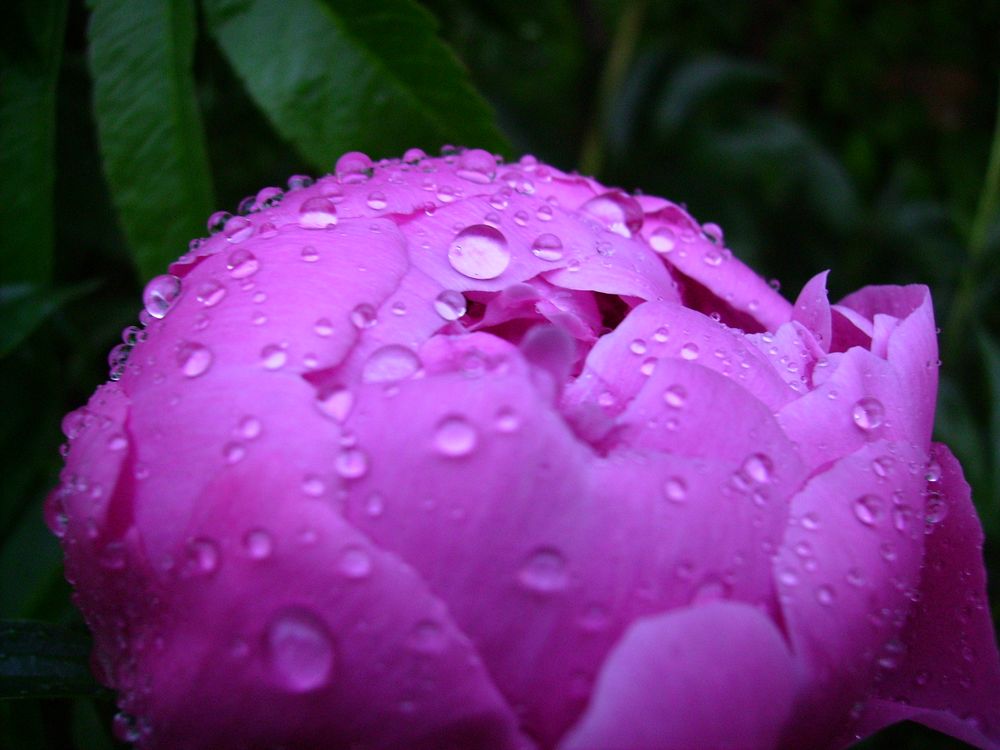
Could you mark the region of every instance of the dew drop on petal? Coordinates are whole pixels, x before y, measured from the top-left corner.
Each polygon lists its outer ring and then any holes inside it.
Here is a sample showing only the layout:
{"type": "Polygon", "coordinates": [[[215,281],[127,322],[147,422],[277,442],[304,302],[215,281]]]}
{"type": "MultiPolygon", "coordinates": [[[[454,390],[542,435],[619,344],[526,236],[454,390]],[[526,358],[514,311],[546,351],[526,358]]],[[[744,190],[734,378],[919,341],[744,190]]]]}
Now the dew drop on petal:
{"type": "Polygon", "coordinates": [[[683,407],[686,402],[687,396],[687,391],[683,386],[674,384],[668,387],[664,390],[663,397],[665,403],[672,408],[679,409],[683,407]]]}
{"type": "Polygon", "coordinates": [[[218,567],[220,559],[219,545],[212,539],[201,537],[190,540],[187,545],[185,551],[184,573],[189,576],[202,575],[208,575],[214,573],[218,567]]]}
{"type": "Polygon", "coordinates": [[[434,429],[433,442],[435,448],[440,454],[450,457],[459,457],[467,455],[475,449],[478,437],[475,427],[463,416],[453,414],[445,417],[438,422],[434,429]]]}
{"type": "Polygon", "coordinates": [[[773,463],[768,455],[761,453],[756,453],[749,456],[743,463],[742,470],[747,476],[755,482],[762,484],[770,482],[772,478],[773,470],[773,463]]]}
{"type": "Polygon", "coordinates": [[[445,320],[450,321],[457,320],[466,314],[467,308],[467,303],[464,295],[457,291],[453,290],[444,290],[434,299],[434,308],[438,315],[445,320]]]}
{"type": "Polygon", "coordinates": [[[884,418],[884,406],[879,400],[872,397],[864,397],[856,402],[852,408],[851,414],[854,424],[863,431],[868,432],[872,431],[882,425],[884,418]]]}
{"type": "Polygon", "coordinates": [[[533,255],[543,261],[554,262],[563,259],[563,244],[559,237],[551,233],[544,233],[535,238],[531,246],[531,251],[533,255]]]}
{"type": "Polygon", "coordinates": [[[205,307],[212,307],[218,304],[226,295],[226,288],[219,282],[213,279],[209,279],[199,284],[196,290],[196,300],[205,307]]]}
{"type": "Polygon", "coordinates": [[[310,497],[319,497],[323,495],[326,489],[326,485],[322,478],[314,474],[308,474],[303,478],[302,485],[302,490],[304,494],[310,497]]]}
{"type": "Polygon", "coordinates": [[[377,314],[375,308],[371,305],[367,303],[361,303],[354,307],[350,314],[350,319],[353,325],[359,329],[365,329],[373,327],[377,322],[377,314]]]}
{"type": "Polygon", "coordinates": [[[236,279],[243,279],[253,275],[259,270],[260,265],[258,260],[254,254],[246,249],[241,248],[233,251],[227,258],[227,268],[231,276],[236,279]]]}
{"type": "Polygon", "coordinates": [[[320,255],[318,250],[313,245],[306,245],[301,249],[300,256],[304,262],[315,262],[319,260],[320,255]]]}
{"type": "Polygon", "coordinates": [[[307,610],[293,609],[279,614],[268,626],[265,641],[267,659],[271,671],[278,683],[287,690],[297,693],[307,692],[320,688],[329,682],[334,664],[334,651],[331,639],[323,622],[307,610]]]}
{"type": "Polygon", "coordinates": [[[322,413],[339,422],[344,422],[354,405],[354,396],[348,389],[342,386],[337,386],[317,396],[317,406],[322,413]]]}
{"type": "Polygon", "coordinates": [[[666,479],[663,485],[663,493],[666,499],[673,503],[680,504],[684,503],[687,498],[687,487],[686,483],[682,478],[674,476],[666,479]]]}
{"type": "Polygon", "coordinates": [[[668,254],[674,250],[677,241],[674,231],[669,227],[664,226],[654,230],[649,239],[649,244],[655,252],[662,254],[668,254]]]}
{"type": "Polygon", "coordinates": [[[356,580],[364,579],[372,573],[373,563],[371,556],[362,546],[347,546],[341,552],[337,561],[337,569],[345,577],[356,580]]]}
{"type": "Polygon", "coordinates": [[[327,229],[337,224],[336,206],[328,197],[316,196],[303,202],[299,209],[299,225],[303,228],[313,230],[327,229]]]}
{"type": "Polygon", "coordinates": [[[636,200],[622,191],[615,190],[604,193],[589,200],[581,206],[581,210],[598,220],[613,232],[626,237],[630,237],[641,228],[644,216],[642,208],[636,200]]]}
{"type": "Polygon", "coordinates": [[[689,342],[682,346],[680,353],[682,359],[689,361],[693,361],[699,358],[700,351],[698,345],[692,342],[689,342]]]}
{"type": "Polygon", "coordinates": [[[495,157],[490,153],[482,149],[470,149],[463,152],[459,158],[456,175],[461,178],[479,184],[487,184],[493,180],[497,166],[495,157]]]}
{"type": "Polygon", "coordinates": [[[232,244],[238,244],[244,241],[253,235],[254,229],[253,223],[248,219],[242,216],[234,216],[225,223],[223,230],[223,234],[227,241],[232,244]]]}
{"type": "Polygon", "coordinates": [[[364,364],[362,371],[362,380],[369,383],[398,381],[411,377],[419,371],[422,363],[416,354],[410,349],[404,346],[396,344],[390,344],[375,350],[364,364]]]}
{"type": "Polygon", "coordinates": [[[263,560],[268,558],[272,554],[273,548],[273,541],[271,536],[266,530],[259,528],[248,530],[242,540],[244,549],[248,557],[255,560],[263,560]]]}
{"type": "Polygon", "coordinates": [[[345,153],[337,160],[334,171],[339,181],[344,184],[353,184],[362,183],[368,180],[372,173],[373,165],[371,158],[366,153],[354,151],[345,153]]]}
{"type": "Polygon", "coordinates": [[[362,477],[368,472],[368,456],[362,449],[355,447],[348,447],[340,450],[334,460],[334,468],[338,475],[345,479],[357,479],[362,477]]]}
{"type": "Polygon", "coordinates": [[[380,211],[386,208],[388,204],[385,194],[379,191],[373,191],[367,196],[366,205],[373,210],[380,211]]]}
{"type": "Polygon", "coordinates": [[[451,266],[460,273],[470,278],[479,279],[491,279],[500,276],[507,268],[512,257],[505,236],[496,228],[483,224],[474,224],[459,232],[449,246],[448,257],[451,266]]]}
{"type": "Polygon", "coordinates": [[[204,345],[194,342],[183,342],[177,350],[176,361],[183,375],[193,378],[204,374],[211,366],[213,359],[211,351],[204,345]]]}
{"type": "Polygon", "coordinates": [[[170,309],[180,294],[182,284],[179,278],[170,274],[163,274],[155,277],[148,282],[143,291],[143,302],[145,311],[152,317],[156,319],[162,319],[170,309]]]}
{"type": "Polygon", "coordinates": [[[883,513],[884,502],[881,497],[871,494],[867,494],[859,497],[854,501],[853,508],[855,517],[862,523],[869,526],[873,526],[880,521],[883,513]]]}
{"type": "Polygon", "coordinates": [[[495,425],[497,430],[504,433],[512,433],[519,429],[521,421],[519,416],[513,408],[505,406],[498,409],[495,419],[495,425]]]}
{"type": "Polygon", "coordinates": [[[328,337],[332,335],[334,331],[333,323],[328,318],[319,318],[314,325],[314,332],[321,337],[328,337]]]}
{"type": "Polygon", "coordinates": [[[542,547],[531,553],[518,571],[517,578],[521,585],[532,591],[545,594],[551,594],[565,589],[569,582],[566,559],[557,549],[550,547],[542,547]]]}
{"type": "Polygon", "coordinates": [[[268,370],[277,370],[282,368],[287,362],[287,353],[284,347],[278,344],[270,344],[263,347],[260,353],[260,361],[262,366],[268,370]]]}

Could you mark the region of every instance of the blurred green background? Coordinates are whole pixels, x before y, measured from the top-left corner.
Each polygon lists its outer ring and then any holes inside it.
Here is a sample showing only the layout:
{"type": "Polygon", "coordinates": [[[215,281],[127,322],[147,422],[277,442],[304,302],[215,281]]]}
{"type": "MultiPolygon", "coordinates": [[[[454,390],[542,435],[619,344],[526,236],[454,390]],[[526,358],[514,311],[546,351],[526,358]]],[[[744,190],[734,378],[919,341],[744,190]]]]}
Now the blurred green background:
{"type": "MultiPolygon", "coordinates": [[[[17,0],[4,8],[0,84],[0,617],[45,623],[0,629],[0,695],[21,697],[0,702],[0,747],[94,749],[120,746],[110,733],[114,704],[91,684],[82,666],[88,643],[62,577],[58,544],[41,523],[41,502],[59,470],[60,419],[107,377],[107,353],[136,318],[143,283],[206,231],[205,219],[216,208],[235,212],[244,195],[298,173],[325,174],[342,151],[363,149],[374,157],[397,156],[412,145],[436,152],[445,143],[489,147],[513,158],[527,151],[566,170],[579,169],[613,185],[683,201],[699,220],[720,223],[732,250],[793,297],[812,274],[829,267],[833,299],[867,284],[922,282],[932,286],[941,334],[942,377],[937,433],[961,458],[988,535],[986,549],[996,621],[1000,570],[1000,142],[996,126],[1000,75],[1000,2],[926,0],[863,3],[835,0],[618,2],[551,0],[245,0],[95,0],[89,3],[17,0]]],[[[867,748],[943,748],[964,746],[918,727],[903,724],[866,741],[867,748]]]]}

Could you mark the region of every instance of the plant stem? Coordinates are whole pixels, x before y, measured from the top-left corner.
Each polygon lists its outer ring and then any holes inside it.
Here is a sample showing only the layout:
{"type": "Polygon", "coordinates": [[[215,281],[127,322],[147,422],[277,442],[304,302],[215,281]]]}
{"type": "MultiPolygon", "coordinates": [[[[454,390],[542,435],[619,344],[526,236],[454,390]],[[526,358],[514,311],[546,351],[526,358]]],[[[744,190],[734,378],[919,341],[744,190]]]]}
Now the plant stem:
{"type": "Polygon", "coordinates": [[[600,78],[592,122],[585,135],[578,164],[582,173],[597,176],[603,168],[605,139],[605,125],[613,100],[617,93],[632,61],[640,34],[646,7],[646,0],[636,0],[627,5],[621,16],[609,49],[600,78]]]}
{"type": "Polygon", "coordinates": [[[958,287],[945,331],[946,361],[956,361],[961,354],[962,344],[967,338],[963,334],[975,304],[976,289],[979,278],[979,266],[986,251],[989,231],[1000,207],[1000,86],[998,89],[997,115],[989,159],[983,185],[969,235],[966,264],[961,274],[958,287]]]}

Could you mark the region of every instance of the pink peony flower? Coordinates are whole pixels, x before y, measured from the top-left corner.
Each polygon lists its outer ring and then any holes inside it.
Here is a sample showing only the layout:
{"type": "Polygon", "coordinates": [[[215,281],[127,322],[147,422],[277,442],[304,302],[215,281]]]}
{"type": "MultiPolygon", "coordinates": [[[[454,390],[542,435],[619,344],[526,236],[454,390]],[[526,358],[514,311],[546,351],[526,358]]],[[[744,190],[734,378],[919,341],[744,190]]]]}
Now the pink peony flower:
{"type": "Polygon", "coordinates": [[[667,200],[615,190],[526,158],[509,165],[478,149],[432,158],[412,149],[399,161],[346,153],[331,176],[260,191],[244,216],[213,215],[211,237],[200,241],[145,289],[143,321],[112,354],[112,379],[63,422],[70,443],[61,485],[48,499],[48,522],[65,547],[67,575],[95,639],[94,664],[101,681],[119,691],[119,733],[142,748],[560,748],[839,748],[899,720],[916,720],[982,748],[1000,747],[1000,666],[985,595],[981,532],[960,467],[947,448],[930,442],[939,367],[930,294],[924,286],[866,288],[830,305],[822,272],[790,304],[726,248],[720,231],[667,200]]]}

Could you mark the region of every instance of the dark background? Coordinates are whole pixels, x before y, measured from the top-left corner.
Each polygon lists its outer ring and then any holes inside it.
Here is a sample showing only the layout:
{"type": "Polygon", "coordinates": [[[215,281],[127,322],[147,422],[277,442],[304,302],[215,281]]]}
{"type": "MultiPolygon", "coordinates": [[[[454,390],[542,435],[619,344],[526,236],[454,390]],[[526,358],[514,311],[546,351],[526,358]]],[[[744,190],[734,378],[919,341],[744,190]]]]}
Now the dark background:
{"type": "MultiPolygon", "coordinates": [[[[988,535],[986,550],[996,622],[1000,568],[1000,304],[1000,145],[996,126],[1000,64],[1000,3],[946,0],[755,2],[570,2],[566,0],[432,0],[425,4],[474,85],[493,107],[502,137],[487,145],[515,157],[527,151],[564,169],[594,174],[606,183],[682,201],[700,221],[720,223],[732,250],[793,298],[808,278],[826,268],[833,300],[867,284],[924,282],[932,287],[941,334],[942,360],[937,438],[949,443],[962,461],[988,535]]],[[[89,53],[87,6],[70,1],[62,32],[57,21],[53,72],[52,200],[48,215],[21,208],[18,202],[46,179],[45,170],[22,172],[4,161],[0,238],[5,264],[0,291],[0,616],[56,623],[67,653],[75,654],[78,619],[61,573],[60,550],[41,522],[41,502],[59,472],[60,416],[81,404],[107,375],[106,354],[135,319],[151,261],[136,261],[135,218],[115,209],[124,179],[106,176],[107,145],[98,134],[109,125],[94,113],[95,65],[89,53]],[[51,258],[24,272],[19,260],[30,259],[51,230],[51,258]]],[[[246,79],[210,31],[204,7],[194,6],[193,83],[215,208],[233,211],[244,195],[298,173],[319,174],[332,169],[337,151],[318,159],[316,147],[282,136],[280,124],[247,93],[246,79]]],[[[21,689],[28,698],[0,702],[0,748],[115,747],[109,731],[114,708],[106,695],[83,697],[65,667],[63,687],[21,689]]],[[[16,3],[3,34],[5,77],[45,47],[24,42],[49,7],[57,14],[61,3],[16,3]]],[[[903,724],[864,743],[867,748],[945,748],[965,746],[918,727],[903,724]]],[[[362,145],[374,157],[397,156],[414,144],[436,151],[444,141],[412,143],[372,123],[362,145]]],[[[203,233],[207,210],[180,223],[187,239],[203,233]]],[[[334,79],[324,96],[371,96],[334,79]]],[[[7,137],[4,158],[16,158],[27,141],[7,137]]],[[[326,6],[350,14],[358,3],[329,1],[326,6]]],[[[165,259],[185,251],[180,243],[159,251],[165,259]]],[[[478,132],[456,121],[455,135],[478,132]]],[[[147,175],[154,201],[157,172],[147,175]]]]}

